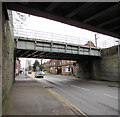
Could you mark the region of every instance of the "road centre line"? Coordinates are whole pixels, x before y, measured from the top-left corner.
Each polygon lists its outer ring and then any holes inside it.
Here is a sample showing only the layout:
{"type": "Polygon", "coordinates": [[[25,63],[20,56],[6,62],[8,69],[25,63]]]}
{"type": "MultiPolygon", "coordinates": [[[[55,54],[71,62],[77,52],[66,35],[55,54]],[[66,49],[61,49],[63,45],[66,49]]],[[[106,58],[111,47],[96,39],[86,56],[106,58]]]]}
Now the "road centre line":
{"type": "MultiPolygon", "coordinates": [[[[91,91],[88,89],[84,88],[73,85],[71,85],[71,86],[82,89],[87,91],[91,91]]],[[[106,94],[103,95],[113,98],[118,99],[120,100],[120,98],[106,94]]]]}
{"type": "Polygon", "coordinates": [[[64,93],[72,97],[78,101],[79,101],[91,109],[91,108],[95,110],[96,111],[102,112],[100,110],[91,105],[90,105],[83,100],[82,100],[79,98],[73,95],[72,96],[70,92],[69,94],[69,92],[64,90],[57,86],[53,84],[54,86],[55,87],[64,93]]]}
{"type": "Polygon", "coordinates": [[[71,86],[82,89],[87,91],[91,91],[89,89],[83,88],[78,86],[72,85],[71,86]]]}
{"type": "Polygon", "coordinates": [[[105,94],[104,95],[112,98],[119,99],[120,101],[120,98],[109,95],[105,94]]]}

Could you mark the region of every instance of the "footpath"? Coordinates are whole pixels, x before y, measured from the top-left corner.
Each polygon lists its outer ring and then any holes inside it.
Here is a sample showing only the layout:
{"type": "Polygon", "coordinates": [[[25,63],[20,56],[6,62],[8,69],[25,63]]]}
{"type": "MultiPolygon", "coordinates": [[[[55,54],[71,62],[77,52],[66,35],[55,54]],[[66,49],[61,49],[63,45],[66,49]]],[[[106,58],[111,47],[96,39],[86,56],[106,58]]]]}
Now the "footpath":
{"type": "Polygon", "coordinates": [[[16,82],[14,83],[10,93],[6,102],[5,109],[5,113],[2,114],[5,115],[72,115],[76,114],[71,110],[71,108],[61,101],[56,98],[56,97],[49,92],[47,88],[44,87],[42,83],[39,82],[39,83],[33,80],[30,77],[22,75],[17,77],[16,78],[16,82]]]}

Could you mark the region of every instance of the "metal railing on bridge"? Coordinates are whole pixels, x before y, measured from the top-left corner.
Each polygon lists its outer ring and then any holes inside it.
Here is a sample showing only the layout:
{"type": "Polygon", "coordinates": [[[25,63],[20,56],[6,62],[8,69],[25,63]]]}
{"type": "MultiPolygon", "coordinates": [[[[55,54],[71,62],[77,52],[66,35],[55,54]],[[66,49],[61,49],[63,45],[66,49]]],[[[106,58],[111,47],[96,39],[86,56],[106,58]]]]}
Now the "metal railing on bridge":
{"type": "MultiPolygon", "coordinates": [[[[91,39],[79,37],[72,36],[60,34],[58,34],[50,32],[46,32],[37,30],[23,29],[14,29],[14,36],[25,37],[30,38],[34,38],[38,40],[41,39],[39,40],[43,39],[41,40],[57,41],[61,42],[70,43],[84,45],[89,41],[92,41],[94,44],[95,46],[95,39],[91,39]]],[[[115,42],[119,40],[115,38],[110,38],[109,40],[107,39],[102,40],[100,39],[97,40],[97,47],[102,48],[108,48],[119,44],[115,42]]]]}
{"type": "MultiPolygon", "coordinates": [[[[53,33],[49,32],[40,31],[36,30],[21,29],[17,30],[15,30],[14,33],[15,36],[17,36],[21,37],[19,36],[23,37],[34,38],[38,40],[40,39],[47,40],[64,42],[68,43],[81,44],[83,43],[81,39],[77,37],[70,36],[66,35],[53,33]]],[[[87,40],[86,41],[87,43],[87,40]]]]}

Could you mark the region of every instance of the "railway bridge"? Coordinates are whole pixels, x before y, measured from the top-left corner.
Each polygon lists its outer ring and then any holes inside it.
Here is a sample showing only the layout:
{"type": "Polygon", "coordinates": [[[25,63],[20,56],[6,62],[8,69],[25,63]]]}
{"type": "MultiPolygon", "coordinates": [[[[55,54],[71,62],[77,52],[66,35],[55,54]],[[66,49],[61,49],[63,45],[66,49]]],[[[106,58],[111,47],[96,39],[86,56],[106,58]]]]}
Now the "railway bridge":
{"type": "Polygon", "coordinates": [[[101,56],[101,49],[99,48],[77,44],[68,43],[56,41],[52,41],[40,39],[31,38],[19,37],[14,37],[15,41],[15,51],[16,57],[32,58],[36,58],[53,59],[70,60],[81,60],[87,58],[91,59],[96,58],[101,56]]]}
{"type": "MultiPolygon", "coordinates": [[[[112,81],[118,81],[120,74],[120,43],[118,43],[118,46],[114,47],[104,50],[102,50],[103,54],[101,54],[101,49],[94,47],[87,47],[83,45],[67,43],[54,42],[38,40],[34,40],[34,38],[30,39],[23,38],[19,37],[14,37],[13,33],[12,14],[9,10],[13,10],[38,16],[46,18],[64,23],[81,28],[93,31],[111,36],[120,39],[120,27],[119,22],[120,18],[119,13],[119,8],[120,2],[104,2],[106,3],[98,2],[42,2],[37,3],[29,2],[16,2],[10,3],[8,2],[0,3],[0,56],[0,106],[4,102],[7,95],[14,81],[15,57],[24,57],[39,58],[62,59],[67,59],[78,60],[76,65],[77,69],[77,75],[83,78],[87,78],[100,79],[112,81]],[[106,55],[106,52],[111,53],[106,55]]],[[[2,108],[0,108],[0,116],[2,111],[2,108]]]]}

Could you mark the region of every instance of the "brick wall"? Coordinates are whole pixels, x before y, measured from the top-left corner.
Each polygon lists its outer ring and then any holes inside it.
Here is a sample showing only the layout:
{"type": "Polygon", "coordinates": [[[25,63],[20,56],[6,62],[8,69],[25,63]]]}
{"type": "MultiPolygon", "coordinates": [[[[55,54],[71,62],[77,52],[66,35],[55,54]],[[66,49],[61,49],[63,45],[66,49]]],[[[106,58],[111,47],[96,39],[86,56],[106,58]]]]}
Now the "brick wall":
{"type": "Polygon", "coordinates": [[[62,63],[62,74],[74,74],[75,76],[76,70],[76,66],[74,65],[75,61],[63,60],[62,63]]]}
{"type": "Polygon", "coordinates": [[[76,66],[74,65],[75,61],[63,60],[51,60],[43,64],[45,70],[46,70],[53,74],[75,74],[76,70],[76,66]]]}
{"type": "Polygon", "coordinates": [[[43,66],[44,70],[47,70],[45,71],[50,72],[50,67],[49,63],[50,65],[50,61],[48,61],[44,63],[43,66]]]}

